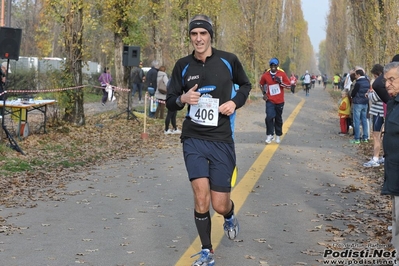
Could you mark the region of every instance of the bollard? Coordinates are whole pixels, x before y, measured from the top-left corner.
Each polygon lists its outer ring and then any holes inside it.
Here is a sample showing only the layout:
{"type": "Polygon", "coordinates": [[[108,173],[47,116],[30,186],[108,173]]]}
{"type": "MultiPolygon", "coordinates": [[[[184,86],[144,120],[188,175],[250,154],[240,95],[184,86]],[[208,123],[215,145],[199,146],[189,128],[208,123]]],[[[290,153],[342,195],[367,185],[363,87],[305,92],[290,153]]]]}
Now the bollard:
{"type": "Polygon", "coordinates": [[[141,137],[144,141],[148,139],[149,137],[148,133],[146,131],[146,126],[147,110],[147,106],[148,92],[145,93],[144,106],[144,115],[143,132],[141,133],[141,137]]]}

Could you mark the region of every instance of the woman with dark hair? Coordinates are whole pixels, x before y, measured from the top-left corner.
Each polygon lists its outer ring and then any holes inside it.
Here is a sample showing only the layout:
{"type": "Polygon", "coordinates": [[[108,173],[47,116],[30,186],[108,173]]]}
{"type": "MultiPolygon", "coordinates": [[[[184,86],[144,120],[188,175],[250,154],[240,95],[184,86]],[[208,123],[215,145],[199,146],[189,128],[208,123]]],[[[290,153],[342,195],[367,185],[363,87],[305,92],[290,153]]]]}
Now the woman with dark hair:
{"type": "Polygon", "coordinates": [[[104,72],[100,75],[99,80],[102,88],[103,94],[101,102],[103,106],[104,106],[107,100],[108,96],[108,92],[106,91],[106,87],[111,84],[112,79],[109,68],[107,67],[105,67],[104,70],[104,72]]]}
{"type": "MultiPolygon", "coordinates": [[[[369,90],[366,95],[370,101],[371,105],[369,109],[369,113],[372,117],[372,124],[373,148],[373,155],[370,161],[363,164],[364,167],[377,167],[384,162],[384,159],[379,157],[380,153],[382,139],[381,136],[381,132],[384,122],[385,113],[384,110],[384,104],[374,89],[375,88],[374,83],[375,81],[371,84],[373,89],[369,90]]],[[[371,70],[375,80],[383,74],[383,66],[379,64],[375,64],[371,70]]]]}

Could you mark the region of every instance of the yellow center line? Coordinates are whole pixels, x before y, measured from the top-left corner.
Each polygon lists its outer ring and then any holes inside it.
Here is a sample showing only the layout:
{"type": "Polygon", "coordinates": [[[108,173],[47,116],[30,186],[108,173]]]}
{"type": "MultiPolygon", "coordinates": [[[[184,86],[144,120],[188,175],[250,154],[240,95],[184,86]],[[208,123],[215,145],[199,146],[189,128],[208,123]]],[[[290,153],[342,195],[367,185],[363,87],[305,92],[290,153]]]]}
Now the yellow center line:
{"type": "MultiPolygon", "coordinates": [[[[268,144],[257,158],[241,180],[232,191],[231,197],[234,202],[235,208],[235,213],[238,213],[256,184],[278,147],[278,144],[268,144]]],[[[220,243],[220,242],[224,236],[224,232],[222,229],[224,221],[219,214],[215,213],[212,217],[212,245],[215,250],[220,243]]],[[[175,266],[190,266],[195,259],[189,257],[199,252],[201,247],[201,243],[199,237],[197,237],[190,246],[176,263],[175,266]]],[[[305,101],[303,98],[290,115],[283,125],[283,132],[288,132],[288,130],[297,116],[305,101]]],[[[284,136],[280,136],[282,141],[284,136]]]]}

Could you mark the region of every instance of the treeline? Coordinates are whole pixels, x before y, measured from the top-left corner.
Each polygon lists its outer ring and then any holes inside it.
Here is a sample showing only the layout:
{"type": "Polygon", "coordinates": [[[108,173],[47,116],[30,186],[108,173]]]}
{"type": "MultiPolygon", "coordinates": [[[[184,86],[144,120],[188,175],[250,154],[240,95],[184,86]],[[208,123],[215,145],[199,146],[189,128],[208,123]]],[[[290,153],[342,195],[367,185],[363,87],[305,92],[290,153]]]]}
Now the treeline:
{"type": "Polygon", "coordinates": [[[357,65],[361,66],[368,72],[374,64],[378,63],[383,65],[389,62],[395,54],[399,53],[399,1],[395,0],[330,0],[330,10],[327,20],[326,40],[319,44],[319,69],[324,73],[342,73],[347,71],[357,65]]]}
{"type": "MultiPolygon", "coordinates": [[[[214,47],[230,51],[238,55],[253,83],[257,84],[260,75],[267,67],[270,57],[279,57],[282,69],[299,74],[307,70],[316,73],[341,73],[356,65],[363,66],[367,71],[375,63],[386,64],[394,54],[398,53],[399,22],[399,0],[330,0],[330,8],[326,24],[326,39],[319,45],[319,69],[317,69],[315,55],[307,31],[307,23],[304,19],[300,0],[62,0],[13,0],[11,27],[23,28],[23,37],[20,54],[24,56],[44,56],[68,58],[61,86],[77,86],[82,82],[81,74],[82,62],[94,61],[111,67],[115,76],[116,86],[127,87],[128,68],[122,65],[122,55],[123,45],[141,46],[141,58],[148,67],[153,59],[158,59],[170,72],[177,59],[191,52],[188,36],[187,27],[190,18],[195,14],[203,13],[209,15],[214,23],[214,47]]],[[[81,95],[67,95],[66,99],[70,99],[71,113],[84,108],[74,108],[81,105],[81,95]]],[[[72,113],[68,119],[81,121],[82,114],[72,113]]],[[[127,97],[119,97],[122,102],[127,97]]]]}
{"type": "MultiPolygon", "coordinates": [[[[278,57],[283,68],[288,72],[302,73],[307,69],[316,72],[316,61],[307,31],[307,24],[304,19],[300,0],[148,0],[22,0],[14,2],[12,9],[12,27],[23,28],[23,38],[20,54],[24,56],[46,56],[66,58],[64,76],[59,85],[64,87],[80,85],[82,81],[81,62],[92,61],[112,67],[117,86],[126,88],[129,68],[122,66],[122,55],[123,45],[141,46],[141,57],[147,67],[153,59],[160,60],[170,72],[177,59],[191,52],[188,36],[187,26],[191,17],[196,14],[207,14],[213,20],[215,33],[214,44],[216,48],[231,51],[238,55],[253,83],[257,84],[260,75],[268,66],[268,60],[272,57],[278,57]]],[[[84,123],[83,102],[81,91],[66,92],[65,114],[64,119],[73,122],[84,123]]],[[[127,97],[123,94],[118,100],[123,104],[127,97]]]]}
{"type": "Polygon", "coordinates": [[[21,56],[37,56],[68,57],[67,44],[74,45],[74,34],[82,34],[81,48],[84,61],[93,61],[112,66],[116,64],[121,53],[120,42],[126,45],[137,45],[141,47],[141,58],[148,67],[153,59],[161,60],[170,71],[175,61],[193,50],[188,43],[187,26],[190,18],[197,13],[208,14],[214,22],[215,32],[214,46],[237,54],[255,82],[266,67],[268,60],[275,56],[279,58],[286,71],[303,72],[307,69],[316,71],[315,60],[307,31],[307,24],[303,16],[300,0],[158,0],[62,0],[21,0],[14,3],[12,11],[12,26],[23,28],[23,39],[21,47],[21,56]],[[82,14],[81,28],[76,28],[76,32],[68,32],[68,23],[75,23],[79,12],[82,14]]]}

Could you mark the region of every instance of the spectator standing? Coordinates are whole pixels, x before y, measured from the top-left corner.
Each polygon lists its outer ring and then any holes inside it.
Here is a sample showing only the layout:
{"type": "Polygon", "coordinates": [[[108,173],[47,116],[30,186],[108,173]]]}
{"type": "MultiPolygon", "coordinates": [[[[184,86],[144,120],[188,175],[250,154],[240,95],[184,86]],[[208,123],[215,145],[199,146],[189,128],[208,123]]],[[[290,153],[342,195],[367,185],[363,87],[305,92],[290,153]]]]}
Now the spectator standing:
{"type": "MultiPolygon", "coordinates": [[[[284,105],[284,88],[290,88],[290,81],[284,71],[278,69],[279,61],[276,57],[269,60],[270,69],[262,75],[259,83],[263,91],[262,91],[264,96],[263,98],[266,102],[266,116],[265,120],[266,128],[266,139],[265,141],[268,145],[274,138],[274,133],[276,133],[276,143],[280,143],[280,138],[283,134],[282,130],[283,122],[282,116],[284,105]]],[[[309,76],[309,85],[310,83],[310,74],[309,76]]]]}
{"type": "Polygon", "coordinates": [[[151,98],[150,103],[149,117],[155,117],[155,111],[156,110],[152,111],[152,105],[155,100],[154,98],[155,92],[157,88],[157,81],[159,65],[159,61],[155,60],[153,60],[151,65],[151,69],[147,72],[145,80],[146,85],[148,93],[151,98]]]}
{"type": "Polygon", "coordinates": [[[350,104],[350,100],[348,94],[348,90],[343,90],[341,93],[341,99],[339,103],[338,113],[340,120],[340,130],[339,135],[344,136],[348,134],[348,130],[347,119],[350,115],[350,108],[351,110],[350,104]]]}
{"type": "Polygon", "coordinates": [[[368,98],[365,96],[370,88],[370,84],[369,80],[365,76],[364,69],[356,69],[355,72],[356,81],[353,89],[351,93],[353,109],[354,136],[354,138],[350,142],[354,144],[359,144],[361,140],[367,143],[369,136],[367,119],[368,103],[368,98]],[[362,139],[360,139],[360,122],[362,125],[362,130],[363,132],[362,139]]]}
{"type": "Polygon", "coordinates": [[[349,117],[347,121],[348,128],[348,132],[349,134],[353,135],[353,108],[352,99],[351,95],[355,84],[356,82],[355,69],[351,69],[348,75],[350,80],[349,91],[349,97],[351,104],[350,116],[349,117]],[[352,129],[352,133],[350,132],[349,131],[351,129],[352,129]]]}
{"type": "MultiPolygon", "coordinates": [[[[181,134],[181,130],[178,129],[176,122],[177,115],[177,111],[175,110],[173,111],[167,108],[167,114],[165,120],[165,128],[164,133],[165,135],[174,134],[181,134]],[[170,124],[172,124],[172,129],[170,129],[170,124]]],[[[167,89],[169,89],[170,80],[169,78],[169,82],[167,84],[167,89]]]]}
{"type": "Polygon", "coordinates": [[[181,134],[181,130],[178,129],[176,123],[177,111],[172,111],[168,109],[167,108],[167,113],[165,121],[165,127],[164,134],[168,135],[171,134],[181,134]],[[170,127],[170,124],[172,124],[172,130],[168,127],[170,127]]]}
{"type": "MultiPolygon", "coordinates": [[[[363,166],[368,167],[378,167],[384,161],[379,156],[381,148],[381,130],[384,123],[384,108],[383,104],[384,104],[377,94],[374,90],[374,86],[375,80],[372,85],[373,89],[369,91],[367,95],[371,103],[369,113],[372,117],[373,143],[373,155],[370,161],[363,164],[363,166]]],[[[375,64],[371,70],[371,72],[375,79],[383,74],[383,66],[379,64],[375,64]]]]}
{"type": "Polygon", "coordinates": [[[211,239],[211,217],[209,209],[211,203],[214,210],[224,218],[223,228],[226,236],[231,240],[235,239],[239,231],[239,225],[234,210],[234,204],[230,197],[231,189],[235,182],[236,168],[236,157],[234,143],[234,122],[236,110],[244,105],[251,89],[251,84],[241,64],[236,55],[212,48],[213,28],[212,22],[208,16],[202,15],[196,15],[191,19],[188,30],[191,43],[194,49],[193,53],[177,61],[172,72],[167,98],[167,108],[172,111],[181,110],[188,103],[187,114],[183,124],[181,138],[183,145],[184,160],[194,195],[194,219],[202,246],[202,250],[193,256],[200,256],[191,266],[210,266],[215,264],[214,255],[211,239]],[[239,88],[235,89],[235,83],[239,88]]]}
{"type": "Polygon", "coordinates": [[[161,66],[158,71],[157,74],[157,88],[158,88],[155,93],[155,98],[158,103],[157,108],[155,114],[155,118],[162,119],[164,119],[165,103],[166,97],[166,93],[162,92],[160,87],[160,83],[163,83],[166,89],[166,84],[168,84],[168,79],[165,66],[161,66]]]}
{"type": "Polygon", "coordinates": [[[105,67],[103,72],[100,76],[99,78],[100,84],[102,88],[103,95],[101,101],[101,102],[103,106],[105,105],[108,98],[108,92],[106,89],[106,87],[110,85],[112,81],[112,77],[110,73],[110,71],[108,67],[105,67]]]}
{"type": "MultiPolygon", "coordinates": [[[[399,132],[399,128],[398,124],[399,118],[399,62],[391,62],[384,67],[384,79],[386,88],[392,99],[388,101],[387,108],[387,113],[385,121],[383,143],[383,148],[385,157],[384,168],[384,180],[381,195],[390,195],[392,200],[392,236],[391,243],[396,250],[399,250],[399,138],[398,140],[399,132]]],[[[396,255],[396,259],[398,259],[398,255],[396,255]]]]}
{"type": "Polygon", "coordinates": [[[296,85],[297,83],[297,79],[295,75],[293,74],[295,73],[292,73],[290,79],[291,89],[291,93],[294,94],[295,92],[296,85]]]}
{"type": "MultiPolygon", "coordinates": [[[[5,90],[6,80],[7,74],[7,70],[9,74],[12,71],[8,68],[8,64],[7,62],[3,62],[1,65],[0,74],[0,101],[4,101],[7,99],[7,95],[5,94],[3,94],[5,90]]],[[[0,108],[0,121],[2,121],[2,117],[4,117],[5,106],[1,107],[0,108]]],[[[0,129],[0,139],[3,132],[1,128],[0,129]]],[[[0,141],[1,143],[1,138],[0,141]]]]}
{"type": "Polygon", "coordinates": [[[333,78],[333,89],[334,91],[338,91],[339,90],[340,76],[339,74],[335,74],[333,78]]]}
{"type": "MultiPolygon", "coordinates": [[[[5,90],[5,86],[6,82],[7,70],[9,74],[10,73],[12,72],[8,69],[8,64],[7,62],[3,62],[2,64],[1,62],[0,77],[0,94],[4,92],[5,90]]],[[[0,97],[0,100],[4,100],[6,97],[3,93],[0,97]]],[[[0,111],[2,109],[1,107],[0,111]]]]}
{"type": "Polygon", "coordinates": [[[344,80],[343,89],[347,89],[349,91],[351,87],[352,81],[350,75],[350,73],[346,73],[344,76],[344,80]]]}
{"type": "Polygon", "coordinates": [[[142,61],[141,63],[140,61],[139,66],[134,66],[131,73],[130,78],[130,79],[132,83],[132,100],[133,100],[136,93],[137,91],[138,93],[138,99],[140,104],[142,104],[143,103],[142,98],[143,83],[144,77],[144,72],[142,68],[143,66],[142,61]]]}
{"type": "Polygon", "coordinates": [[[152,96],[154,95],[157,88],[157,80],[159,65],[159,61],[155,60],[153,60],[151,65],[151,69],[147,72],[145,80],[147,89],[150,96],[152,96]]]}
{"type": "Polygon", "coordinates": [[[323,89],[326,89],[328,80],[328,78],[327,74],[323,74],[322,76],[323,84],[323,89]]]}

